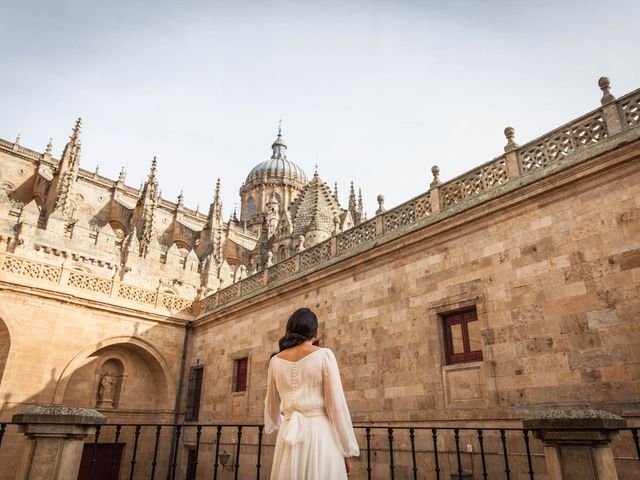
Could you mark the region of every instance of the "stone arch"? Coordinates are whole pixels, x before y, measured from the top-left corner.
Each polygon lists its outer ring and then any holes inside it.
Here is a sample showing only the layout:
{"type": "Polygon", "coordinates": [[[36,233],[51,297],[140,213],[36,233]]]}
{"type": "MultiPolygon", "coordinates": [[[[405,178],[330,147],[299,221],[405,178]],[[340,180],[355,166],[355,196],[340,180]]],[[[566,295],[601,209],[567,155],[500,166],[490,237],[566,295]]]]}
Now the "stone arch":
{"type": "Polygon", "coordinates": [[[89,274],[93,274],[92,270],[88,267],[77,262],[73,262],[70,266],[71,269],[77,271],[89,274]]]}
{"type": "Polygon", "coordinates": [[[124,238],[127,234],[128,233],[126,228],[124,224],[121,222],[117,220],[111,220],[109,223],[114,233],[118,239],[120,239],[124,238]]]}
{"type": "Polygon", "coordinates": [[[1,386],[4,373],[8,358],[11,345],[11,340],[9,330],[5,322],[4,322],[0,316],[0,384],[1,386]]]}
{"type": "Polygon", "coordinates": [[[178,250],[179,250],[182,257],[185,258],[189,253],[191,249],[191,248],[185,241],[179,240],[175,240],[174,244],[178,250]]]}
{"type": "MultiPolygon", "coordinates": [[[[99,387],[103,368],[108,361],[114,359],[123,364],[116,405],[127,409],[154,410],[172,409],[175,398],[175,380],[166,362],[159,351],[150,343],[138,337],[114,337],[102,341],[79,352],[64,369],[58,381],[53,401],[54,404],[75,404],[72,406],[83,406],[96,407],[99,387]]],[[[102,405],[98,407],[111,408],[108,406],[102,405]]]]}
{"type": "Polygon", "coordinates": [[[15,187],[12,183],[7,181],[2,181],[4,182],[0,182],[0,195],[3,195],[8,196],[15,191],[15,187]]]}

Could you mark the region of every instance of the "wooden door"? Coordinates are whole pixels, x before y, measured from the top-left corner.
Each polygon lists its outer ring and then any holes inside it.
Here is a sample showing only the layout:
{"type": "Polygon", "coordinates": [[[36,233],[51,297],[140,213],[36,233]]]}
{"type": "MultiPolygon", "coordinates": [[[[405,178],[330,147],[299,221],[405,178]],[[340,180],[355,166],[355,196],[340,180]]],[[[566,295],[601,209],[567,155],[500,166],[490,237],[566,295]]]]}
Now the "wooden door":
{"type": "Polygon", "coordinates": [[[104,444],[85,444],[84,447],[78,476],[78,480],[90,480],[91,476],[91,468],[95,449],[95,461],[93,480],[118,480],[124,444],[119,444],[115,449],[113,444],[106,443],[104,444]]]}

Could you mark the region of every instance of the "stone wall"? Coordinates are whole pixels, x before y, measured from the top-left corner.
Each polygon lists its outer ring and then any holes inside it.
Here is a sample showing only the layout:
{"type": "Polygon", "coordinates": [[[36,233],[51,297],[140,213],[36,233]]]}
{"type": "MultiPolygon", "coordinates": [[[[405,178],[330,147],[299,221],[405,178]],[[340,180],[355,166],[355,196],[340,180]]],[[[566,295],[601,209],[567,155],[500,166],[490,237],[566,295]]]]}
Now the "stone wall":
{"type": "Polygon", "coordinates": [[[340,363],[349,405],[355,422],[433,422],[518,419],[549,404],[598,407],[632,418],[638,415],[640,328],[635,321],[640,311],[640,143],[635,139],[520,189],[491,199],[443,220],[412,231],[388,243],[372,247],[342,261],[290,281],[197,320],[188,364],[205,364],[201,421],[261,421],[268,363],[290,313],[301,305],[315,309],[321,322],[322,344],[334,350],[340,363]],[[482,330],[482,361],[445,366],[441,313],[475,305],[482,330]],[[233,360],[249,356],[249,385],[246,393],[232,393],[233,360]]]}
{"type": "MultiPolygon", "coordinates": [[[[7,283],[7,275],[0,274],[0,421],[10,421],[13,415],[31,405],[59,405],[98,408],[110,423],[173,423],[177,383],[179,378],[184,332],[184,321],[169,319],[158,314],[136,311],[130,307],[102,304],[75,298],[71,295],[46,291],[42,288],[7,283]],[[100,399],[101,382],[106,373],[113,382],[110,391],[103,391],[100,399]]],[[[0,479],[12,479],[25,446],[25,438],[9,426],[0,450],[0,479]]],[[[150,432],[141,438],[140,455],[150,455],[153,449],[153,437],[150,432]]],[[[130,429],[123,433],[120,442],[128,444],[123,461],[128,461],[133,443],[132,433],[130,429]]],[[[105,429],[102,442],[113,442],[113,432],[105,429]]],[[[165,439],[162,449],[164,457],[168,456],[169,441],[165,439]]],[[[145,464],[140,470],[151,468],[145,464]]]]}

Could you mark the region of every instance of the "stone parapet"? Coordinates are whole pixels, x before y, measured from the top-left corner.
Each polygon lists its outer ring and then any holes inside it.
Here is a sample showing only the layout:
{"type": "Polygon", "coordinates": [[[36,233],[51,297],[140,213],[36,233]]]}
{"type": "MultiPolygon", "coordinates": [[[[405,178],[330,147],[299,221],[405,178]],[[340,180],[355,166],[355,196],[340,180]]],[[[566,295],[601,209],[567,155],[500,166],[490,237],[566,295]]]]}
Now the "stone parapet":
{"type": "Polygon", "coordinates": [[[53,287],[57,290],[67,290],[79,293],[83,292],[96,301],[101,295],[107,303],[114,301],[125,304],[134,304],[140,308],[170,312],[178,318],[182,316],[189,320],[194,314],[194,300],[121,282],[113,279],[90,274],[67,268],[63,266],[51,264],[6,253],[0,251],[0,281],[6,275],[15,279],[16,276],[23,277],[26,281],[41,284],[48,288],[53,287]]]}
{"type": "MultiPolygon", "coordinates": [[[[301,274],[307,274],[359,253],[363,250],[392,240],[413,230],[430,224],[525,186],[598,155],[606,148],[615,148],[640,137],[640,88],[557,128],[536,139],[519,146],[513,142],[514,132],[510,127],[504,131],[509,141],[505,154],[446,182],[441,182],[436,177],[428,191],[392,209],[384,211],[372,219],[332,237],[324,242],[268,267],[266,277],[259,272],[235,284],[222,289],[199,302],[198,312],[202,315],[224,308],[292,280],[301,274]],[[255,275],[262,275],[258,282],[255,275]]],[[[434,177],[440,170],[435,166],[434,177]]]]}

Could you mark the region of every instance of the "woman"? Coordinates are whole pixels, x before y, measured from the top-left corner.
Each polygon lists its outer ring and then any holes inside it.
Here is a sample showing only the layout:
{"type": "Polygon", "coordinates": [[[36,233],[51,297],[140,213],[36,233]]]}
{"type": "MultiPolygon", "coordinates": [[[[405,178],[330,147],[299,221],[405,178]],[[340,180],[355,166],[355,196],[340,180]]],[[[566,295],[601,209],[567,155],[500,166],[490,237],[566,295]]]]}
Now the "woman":
{"type": "Polygon", "coordinates": [[[352,468],[350,457],[359,455],[359,449],[354,433],[335,357],[331,350],[314,346],[312,342],[317,335],[318,324],[316,315],[309,308],[302,308],[295,311],[288,320],[285,335],[279,341],[280,353],[272,357],[269,365],[267,391],[265,402],[265,432],[269,434],[280,427],[276,442],[270,480],[335,480],[346,479],[352,468]]]}

